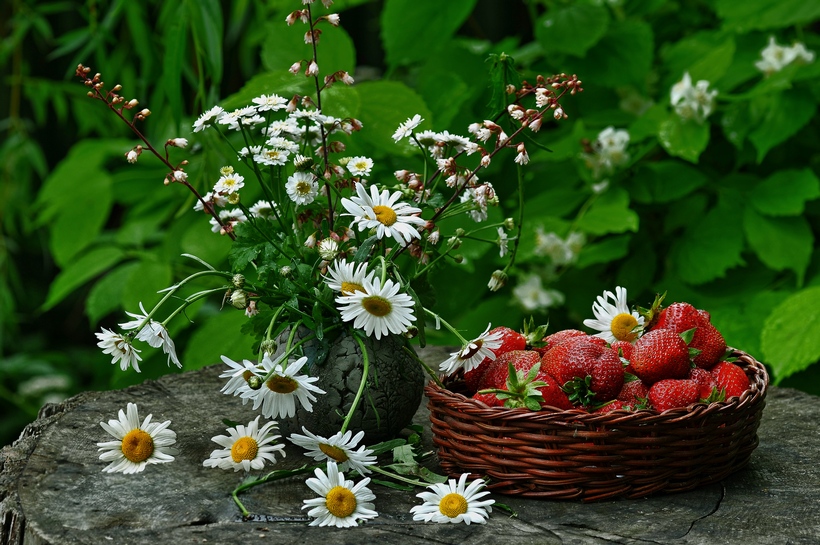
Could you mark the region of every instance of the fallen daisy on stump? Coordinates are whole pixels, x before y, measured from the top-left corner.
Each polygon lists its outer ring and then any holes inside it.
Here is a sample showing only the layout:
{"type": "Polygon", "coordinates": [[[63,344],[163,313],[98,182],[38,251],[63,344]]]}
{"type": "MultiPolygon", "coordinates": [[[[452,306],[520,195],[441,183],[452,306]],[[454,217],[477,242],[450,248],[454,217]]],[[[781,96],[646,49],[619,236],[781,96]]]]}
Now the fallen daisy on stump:
{"type": "Polygon", "coordinates": [[[277,452],[285,458],[284,445],[274,443],[282,436],[273,434],[277,429],[277,421],[271,421],[259,427],[259,415],[246,426],[242,425],[227,428],[228,435],[213,436],[212,440],[223,448],[215,450],[211,453],[210,457],[203,462],[204,467],[216,467],[227,470],[241,471],[259,470],[264,467],[266,460],[275,464],[277,452]]]}
{"type": "Polygon", "coordinates": [[[468,474],[461,475],[458,481],[451,479],[446,483],[438,483],[428,486],[429,491],[421,492],[416,496],[424,500],[424,504],[412,507],[413,520],[428,522],[445,523],[484,523],[492,510],[491,506],[496,501],[492,499],[480,500],[490,492],[483,489],[485,484],[483,480],[477,479],[465,487],[468,474]]]}
{"type": "Polygon", "coordinates": [[[127,403],[127,413],[120,408],[117,419],[108,420],[108,423],[100,422],[101,427],[115,438],[115,441],[96,443],[102,452],[99,457],[101,461],[112,462],[102,470],[109,473],[120,472],[126,474],[142,472],[148,464],[168,463],[174,460],[177,449],[171,447],[176,441],[176,433],[168,428],[170,420],[161,423],[152,423],[150,413],[140,425],[137,404],[127,403]]]}
{"type": "Polygon", "coordinates": [[[325,526],[348,527],[357,526],[359,520],[368,520],[378,516],[372,502],[376,497],[366,485],[370,483],[370,478],[364,478],[356,484],[351,480],[345,480],[343,473],[339,471],[336,462],[328,461],[326,474],[320,467],[315,470],[316,477],[307,479],[306,483],[309,488],[321,496],[317,498],[304,500],[303,509],[313,507],[307,514],[315,519],[309,525],[314,526],[325,526]]]}

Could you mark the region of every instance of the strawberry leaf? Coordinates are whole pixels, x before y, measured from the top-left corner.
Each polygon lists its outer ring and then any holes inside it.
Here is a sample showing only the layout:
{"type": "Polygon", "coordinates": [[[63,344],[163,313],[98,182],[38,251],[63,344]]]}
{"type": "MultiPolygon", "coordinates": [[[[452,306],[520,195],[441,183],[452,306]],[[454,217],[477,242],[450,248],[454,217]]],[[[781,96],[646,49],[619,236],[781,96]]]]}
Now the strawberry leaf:
{"type": "Polygon", "coordinates": [[[688,330],[679,333],[680,336],[684,341],[688,346],[690,344],[694,336],[697,329],[697,327],[695,327],[688,330]]]}

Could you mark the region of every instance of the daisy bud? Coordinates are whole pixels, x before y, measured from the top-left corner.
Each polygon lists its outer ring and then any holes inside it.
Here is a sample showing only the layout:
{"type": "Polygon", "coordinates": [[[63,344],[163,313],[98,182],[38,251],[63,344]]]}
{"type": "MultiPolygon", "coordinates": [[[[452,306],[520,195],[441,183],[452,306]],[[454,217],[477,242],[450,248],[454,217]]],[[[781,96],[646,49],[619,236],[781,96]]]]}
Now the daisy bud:
{"type": "Polygon", "coordinates": [[[334,26],[338,26],[340,22],[340,18],[339,14],[331,14],[326,16],[327,21],[332,25],[334,26]]]}
{"type": "Polygon", "coordinates": [[[260,343],[260,352],[264,355],[270,355],[274,354],[277,348],[277,342],[271,339],[266,339],[260,343]]]}
{"type": "Polygon", "coordinates": [[[240,195],[237,191],[233,193],[229,194],[227,198],[227,202],[232,205],[237,205],[240,201],[240,195]]]}
{"type": "Polygon", "coordinates": [[[503,287],[506,283],[508,278],[507,274],[501,270],[497,270],[492,273],[490,281],[488,283],[488,288],[493,292],[497,291],[503,287]]]}
{"type": "Polygon", "coordinates": [[[506,218],[503,223],[504,228],[508,230],[510,230],[514,229],[515,225],[513,218],[506,218]]]}
{"type": "Polygon", "coordinates": [[[297,74],[301,69],[302,61],[298,61],[298,62],[293,63],[289,69],[290,73],[297,74]]]}
{"type": "Polygon", "coordinates": [[[316,60],[311,60],[305,72],[305,75],[309,77],[314,77],[318,75],[319,71],[318,64],[314,61],[316,60]]]}
{"type": "Polygon", "coordinates": [[[306,240],[304,244],[305,246],[309,248],[313,248],[315,247],[317,242],[316,239],[316,233],[312,233],[306,240]]]}
{"type": "Polygon", "coordinates": [[[339,247],[338,242],[330,238],[326,238],[319,242],[318,247],[318,252],[320,256],[323,259],[330,262],[338,255],[339,251],[339,247]]]}
{"type": "Polygon", "coordinates": [[[460,247],[462,242],[460,238],[456,236],[455,236],[448,239],[448,246],[452,249],[456,249],[460,247]]]}
{"type": "Polygon", "coordinates": [[[187,147],[188,143],[188,140],[184,138],[175,138],[168,141],[169,145],[176,147],[183,148],[187,147]]]}
{"type": "Polygon", "coordinates": [[[457,254],[453,256],[454,261],[458,264],[459,264],[463,263],[464,259],[464,256],[460,254],[457,254]]]}
{"type": "Polygon", "coordinates": [[[235,308],[242,310],[246,308],[248,303],[247,294],[244,290],[239,289],[231,292],[230,298],[231,305],[235,308]]]}
{"type": "Polygon", "coordinates": [[[247,379],[247,384],[251,390],[258,390],[262,387],[263,383],[262,378],[256,375],[253,375],[247,379]]]}
{"type": "Polygon", "coordinates": [[[241,274],[235,274],[232,278],[232,284],[238,289],[240,289],[244,287],[245,283],[245,277],[241,274]]]}

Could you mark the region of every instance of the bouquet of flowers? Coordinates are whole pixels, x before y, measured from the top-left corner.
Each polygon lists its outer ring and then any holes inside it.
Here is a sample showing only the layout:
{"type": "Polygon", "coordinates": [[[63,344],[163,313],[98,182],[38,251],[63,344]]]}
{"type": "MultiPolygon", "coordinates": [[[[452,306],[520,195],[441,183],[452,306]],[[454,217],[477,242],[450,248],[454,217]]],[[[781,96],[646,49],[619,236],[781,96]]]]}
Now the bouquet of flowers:
{"type": "MultiPolygon", "coordinates": [[[[220,355],[226,365],[224,393],[252,402],[263,418],[228,428],[227,434],[212,438],[220,446],[203,465],[237,471],[260,470],[282,452],[276,420],[293,416],[297,408],[308,411],[323,392],[309,372],[303,343],[314,340],[320,348],[344,331],[353,337],[362,350],[364,371],[356,399],[338,433],[325,438],[306,429],[288,438],[322,465],[299,470],[316,472],[306,483],[320,497],[304,501],[314,524],[348,526],[376,516],[367,477],[356,484],[344,478],[343,470],[365,475],[373,471],[431,489],[418,495],[426,502],[413,510],[417,520],[444,522],[484,522],[490,509],[482,481],[449,480],[428,473],[426,479],[403,477],[375,465],[376,455],[389,447],[361,445],[365,433],[349,430],[350,417],[366,388],[368,358],[364,341],[398,336],[425,344],[425,326],[449,329],[462,343],[462,349],[435,370],[416,360],[436,382],[440,372],[453,373],[480,354],[488,332],[471,341],[426,305],[425,278],[442,267],[462,260],[457,251],[463,239],[476,239],[495,246],[508,263],[487,279],[490,292],[502,288],[516,256],[523,217],[523,190],[518,179],[519,216],[489,224],[488,209],[499,201],[484,171],[497,157],[509,153],[520,170],[528,163],[527,141],[533,142],[544,121],[566,119],[561,100],[583,90],[576,75],[561,74],[500,86],[506,108],[468,126],[466,135],[430,130],[419,114],[397,126],[392,140],[416,150],[406,168],[395,171],[393,179],[374,178],[372,157],[345,155],[345,142],[363,128],[359,119],[329,116],[323,109],[331,86],[355,84],[349,72],[337,71],[320,78],[316,52],[324,32],[339,24],[338,14],[317,15],[313,0],[306,0],[286,18],[287,25],[305,25],[305,42],[312,45],[313,58],[295,60],[289,71],[315,82],[315,92],[304,96],[259,95],[247,106],[229,112],[215,105],[193,123],[193,132],[213,131],[235,152],[235,159],[214,172],[204,188],[187,174],[188,160],[178,160],[178,149],[188,147],[188,138],[173,138],[156,148],[139,129],[151,113],[123,95],[120,84],[107,89],[100,75],[81,65],[76,70],[93,98],[101,101],[130,127],[141,142],[124,155],[133,164],[147,152],[167,166],[165,185],[182,185],[196,197],[194,211],[208,217],[213,235],[231,238],[230,270],[220,270],[191,254],[202,269],[164,290],[164,297],[151,309],[142,308],[116,330],[104,328],[97,334],[99,347],[124,369],[138,370],[144,343],[162,350],[175,365],[181,365],[167,325],[198,300],[217,297],[249,317],[243,332],[254,336],[257,360],[234,361],[229,353],[220,355]],[[469,215],[476,228],[447,231],[441,222],[458,215],[469,215]],[[206,277],[216,278],[221,284],[181,297],[181,292],[206,277]]],[[[165,423],[140,422],[137,407],[131,403],[118,419],[101,424],[116,440],[100,444],[107,471],[140,472],[149,464],[173,461],[175,435],[165,423]]],[[[239,508],[246,514],[236,492],[295,472],[284,470],[250,478],[233,492],[239,508]]],[[[494,60],[499,70],[511,71],[512,59],[501,55],[494,60]]]]}

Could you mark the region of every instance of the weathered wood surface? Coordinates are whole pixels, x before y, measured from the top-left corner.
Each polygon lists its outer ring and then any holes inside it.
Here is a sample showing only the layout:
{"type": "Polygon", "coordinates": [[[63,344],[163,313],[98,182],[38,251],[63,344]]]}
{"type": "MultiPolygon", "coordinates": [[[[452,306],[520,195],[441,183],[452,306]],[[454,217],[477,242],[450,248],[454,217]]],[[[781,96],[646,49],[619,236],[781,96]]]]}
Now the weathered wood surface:
{"type": "MultiPolygon", "coordinates": [[[[256,416],[237,399],[218,394],[220,366],[173,376],[115,392],[86,392],[58,405],[45,408],[40,419],[28,426],[17,442],[0,450],[0,543],[17,545],[250,543],[313,544],[317,543],[448,544],[654,544],[820,544],[820,399],[795,390],[771,388],[759,432],[760,444],[749,465],[721,483],[686,493],[589,504],[530,500],[495,495],[497,501],[508,505],[519,514],[513,519],[497,508],[486,525],[442,525],[413,522],[408,510],[419,501],[413,493],[373,486],[379,517],[357,529],[309,528],[301,504],[312,495],[301,477],[257,487],[241,495],[248,509],[259,518],[243,522],[229,494],[243,475],[201,466],[216,445],[209,438],[224,432],[223,418],[244,422],[256,416]],[[130,401],[138,403],[141,417],[153,412],[155,421],[172,420],[180,451],[175,463],[151,466],[138,475],[104,474],[95,443],[108,439],[98,423],[111,418],[130,401]]],[[[290,449],[280,467],[296,467],[305,462],[298,449],[290,449]]],[[[417,422],[427,422],[424,406],[417,415],[417,422]]],[[[429,351],[422,356],[437,362],[429,351]]]]}

